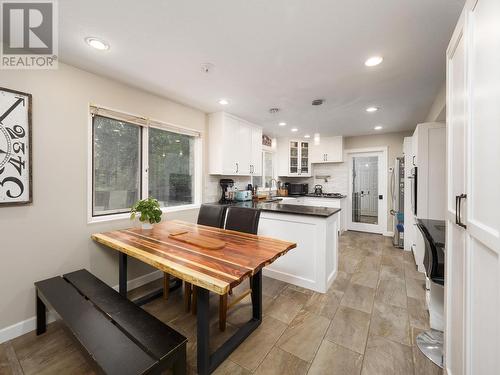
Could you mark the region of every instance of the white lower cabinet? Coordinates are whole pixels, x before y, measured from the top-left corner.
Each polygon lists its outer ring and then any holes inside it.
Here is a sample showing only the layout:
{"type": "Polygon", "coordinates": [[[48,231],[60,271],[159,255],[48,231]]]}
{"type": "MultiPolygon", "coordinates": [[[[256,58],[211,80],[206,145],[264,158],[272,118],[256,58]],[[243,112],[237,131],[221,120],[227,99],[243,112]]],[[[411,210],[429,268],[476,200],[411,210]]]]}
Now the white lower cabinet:
{"type": "Polygon", "coordinates": [[[500,0],[470,0],[466,4],[447,50],[447,214],[445,284],[445,359],[446,373],[454,375],[480,375],[498,374],[500,367],[500,177],[500,108],[498,101],[500,94],[500,0]]]}

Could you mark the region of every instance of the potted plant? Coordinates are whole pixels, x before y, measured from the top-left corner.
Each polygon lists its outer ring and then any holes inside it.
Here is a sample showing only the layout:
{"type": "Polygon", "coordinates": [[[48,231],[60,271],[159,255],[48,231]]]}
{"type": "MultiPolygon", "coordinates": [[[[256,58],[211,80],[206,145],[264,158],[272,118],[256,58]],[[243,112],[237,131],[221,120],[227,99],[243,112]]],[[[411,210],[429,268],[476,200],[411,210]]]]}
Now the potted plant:
{"type": "Polygon", "coordinates": [[[152,229],[152,224],[160,222],[162,213],[158,200],[153,198],[148,198],[146,199],[137,201],[131,209],[131,215],[130,217],[132,221],[138,216],[140,221],[142,225],[142,229],[152,229]]]}

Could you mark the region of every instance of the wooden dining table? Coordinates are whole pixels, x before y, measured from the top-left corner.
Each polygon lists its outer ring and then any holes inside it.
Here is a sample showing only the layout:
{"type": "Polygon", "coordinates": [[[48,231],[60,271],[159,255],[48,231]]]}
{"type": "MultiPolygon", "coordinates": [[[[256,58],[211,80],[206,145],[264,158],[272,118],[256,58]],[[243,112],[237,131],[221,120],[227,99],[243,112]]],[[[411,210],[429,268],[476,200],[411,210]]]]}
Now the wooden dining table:
{"type": "Polygon", "coordinates": [[[127,257],[133,257],[179,279],[196,286],[197,300],[197,356],[198,374],[203,375],[212,373],[262,322],[262,268],[274,261],[296,247],[296,243],[289,242],[272,238],[200,225],[181,221],[173,220],[153,225],[152,229],[133,228],[93,234],[91,239],[119,252],[119,291],[123,296],[127,296],[127,257]],[[209,293],[224,295],[247,278],[251,280],[252,317],[212,354],[209,350],[209,293]]]}

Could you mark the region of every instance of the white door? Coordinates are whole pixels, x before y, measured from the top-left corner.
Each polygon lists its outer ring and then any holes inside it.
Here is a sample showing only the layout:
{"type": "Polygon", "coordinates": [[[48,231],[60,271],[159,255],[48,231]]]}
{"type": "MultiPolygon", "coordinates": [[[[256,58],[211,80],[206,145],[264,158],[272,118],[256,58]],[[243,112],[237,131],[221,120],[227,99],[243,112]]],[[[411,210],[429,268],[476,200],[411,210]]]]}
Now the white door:
{"type": "Polygon", "coordinates": [[[465,229],[456,223],[456,198],[466,191],[465,167],[466,161],[465,152],[466,106],[465,95],[466,91],[465,70],[465,38],[463,34],[463,18],[457,30],[447,52],[447,191],[447,220],[446,245],[449,250],[446,254],[445,280],[446,298],[445,304],[446,308],[446,333],[453,332],[445,337],[445,349],[448,374],[464,374],[465,347],[464,349],[465,329],[465,229]]]}
{"type": "Polygon", "coordinates": [[[467,240],[468,252],[467,283],[468,297],[466,302],[468,319],[466,346],[467,369],[469,374],[498,374],[500,370],[500,102],[500,0],[479,0],[471,9],[468,19],[468,49],[469,115],[470,123],[467,134],[467,154],[469,155],[467,167],[467,198],[464,205],[468,236],[467,240]]]}
{"type": "Polygon", "coordinates": [[[349,153],[348,163],[349,167],[349,177],[348,212],[348,229],[383,234],[386,230],[387,211],[386,208],[386,185],[387,181],[385,156],[383,152],[363,152],[349,153]]]}

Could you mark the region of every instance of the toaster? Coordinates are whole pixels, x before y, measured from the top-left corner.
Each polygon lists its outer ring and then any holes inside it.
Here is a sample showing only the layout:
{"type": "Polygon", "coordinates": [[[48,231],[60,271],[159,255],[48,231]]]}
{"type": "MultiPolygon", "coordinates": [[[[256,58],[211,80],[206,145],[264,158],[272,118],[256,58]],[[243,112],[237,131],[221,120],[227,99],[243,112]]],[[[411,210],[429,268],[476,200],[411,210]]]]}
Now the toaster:
{"type": "Polygon", "coordinates": [[[252,200],[252,192],[249,190],[245,190],[243,191],[236,191],[235,194],[234,199],[237,201],[248,201],[252,200]]]}

